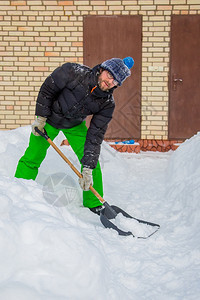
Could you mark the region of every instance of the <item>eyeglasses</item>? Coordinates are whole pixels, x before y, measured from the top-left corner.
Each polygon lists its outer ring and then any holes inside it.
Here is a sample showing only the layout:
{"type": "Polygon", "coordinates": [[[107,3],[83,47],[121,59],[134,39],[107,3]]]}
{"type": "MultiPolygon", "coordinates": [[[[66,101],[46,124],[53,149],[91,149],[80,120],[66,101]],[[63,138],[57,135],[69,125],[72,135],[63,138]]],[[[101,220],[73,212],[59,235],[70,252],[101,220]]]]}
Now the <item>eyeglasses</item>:
{"type": "Polygon", "coordinates": [[[106,71],[107,76],[109,79],[113,79],[113,80],[112,82],[115,87],[116,85],[117,87],[118,83],[114,78],[112,74],[108,71],[106,69],[107,73],[106,71]]]}

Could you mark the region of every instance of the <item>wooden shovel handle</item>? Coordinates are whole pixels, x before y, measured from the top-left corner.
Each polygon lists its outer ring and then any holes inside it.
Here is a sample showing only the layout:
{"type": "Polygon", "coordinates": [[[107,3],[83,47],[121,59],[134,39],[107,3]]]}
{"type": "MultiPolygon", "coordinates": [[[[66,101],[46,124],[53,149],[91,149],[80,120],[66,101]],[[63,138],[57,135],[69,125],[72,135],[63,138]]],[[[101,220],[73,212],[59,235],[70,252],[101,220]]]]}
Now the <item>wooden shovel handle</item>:
{"type": "MultiPolygon", "coordinates": [[[[45,130],[45,133],[41,132],[36,126],[35,131],[38,133],[47,140],[47,141],[55,150],[63,159],[70,167],[76,174],[76,175],[80,178],[84,177],[82,175],[70,161],[61,151],[55,144],[48,136],[45,130]]],[[[90,185],[89,189],[100,201],[103,204],[105,201],[98,192],[94,189],[92,185],[90,185]]]]}

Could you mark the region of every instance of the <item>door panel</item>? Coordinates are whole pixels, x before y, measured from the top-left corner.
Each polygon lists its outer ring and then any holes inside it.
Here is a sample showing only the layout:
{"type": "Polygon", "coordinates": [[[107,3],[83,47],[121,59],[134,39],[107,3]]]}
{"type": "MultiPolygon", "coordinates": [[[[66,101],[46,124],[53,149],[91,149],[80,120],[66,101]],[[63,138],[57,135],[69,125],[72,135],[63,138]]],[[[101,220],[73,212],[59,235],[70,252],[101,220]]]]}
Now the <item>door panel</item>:
{"type": "Polygon", "coordinates": [[[134,67],[131,69],[132,74],[114,93],[114,97],[116,104],[116,106],[112,121],[110,123],[105,138],[140,138],[141,95],[141,64],[142,42],[142,34],[141,30],[142,26],[142,20],[141,16],[85,16],[84,19],[84,64],[92,67],[103,62],[104,61],[113,57],[123,58],[127,56],[132,56],[135,61],[134,67]]]}
{"type": "Polygon", "coordinates": [[[169,89],[169,93],[170,97],[169,102],[169,139],[184,139],[189,138],[200,130],[200,15],[181,16],[173,15],[171,23],[171,57],[170,66],[169,89]]]}

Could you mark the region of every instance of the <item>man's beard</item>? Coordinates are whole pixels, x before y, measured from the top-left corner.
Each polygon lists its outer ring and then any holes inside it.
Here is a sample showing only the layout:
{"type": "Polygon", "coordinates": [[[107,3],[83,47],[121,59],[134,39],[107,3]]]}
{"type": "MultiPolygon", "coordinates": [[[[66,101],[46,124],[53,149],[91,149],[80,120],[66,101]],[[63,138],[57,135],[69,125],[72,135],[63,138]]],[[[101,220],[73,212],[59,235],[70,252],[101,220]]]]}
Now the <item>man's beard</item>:
{"type": "Polygon", "coordinates": [[[101,78],[99,78],[98,83],[99,86],[102,91],[109,91],[107,90],[111,89],[111,87],[109,83],[110,82],[104,81],[106,80],[101,80],[101,78]]]}

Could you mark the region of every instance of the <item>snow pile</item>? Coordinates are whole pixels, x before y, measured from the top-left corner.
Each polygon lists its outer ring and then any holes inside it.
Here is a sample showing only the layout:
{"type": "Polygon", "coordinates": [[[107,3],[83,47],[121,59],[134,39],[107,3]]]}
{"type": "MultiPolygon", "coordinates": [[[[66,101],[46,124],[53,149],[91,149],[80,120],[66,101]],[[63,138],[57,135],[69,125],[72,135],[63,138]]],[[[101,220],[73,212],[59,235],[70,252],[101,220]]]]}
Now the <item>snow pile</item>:
{"type": "Polygon", "coordinates": [[[102,256],[97,247],[89,243],[88,232],[93,230],[91,225],[84,224],[73,217],[66,211],[64,217],[55,209],[49,206],[46,202],[42,201],[43,197],[41,188],[33,181],[27,184],[24,180],[19,182],[10,179],[0,178],[1,196],[1,207],[0,209],[1,219],[0,242],[1,246],[0,250],[1,280],[0,299],[7,299],[7,293],[12,295],[13,299],[23,299],[24,292],[24,287],[26,293],[24,299],[58,299],[62,296],[71,299],[78,299],[80,294],[84,293],[86,299],[90,299],[90,291],[94,292],[92,286],[93,284],[97,293],[101,293],[101,288],[98,284],[105,269],[102,256]],[[42,297],[43,293],[48,293],[48,297],[42,297]],[[40,298],[38,292],[42,291],[40,298]],[[95,277],[93,273],[95,269],[95,277]],[[92,278],[92,285],[90,282],[92,278]]]}
{"type": "Polygon", "coordinates": [[[200,227],[200,203],[199,199],[200,191],[200,132],[189,140],[187,140],[175,151],[170,160],[169,163],[167,175],[168,180],[167,185],[167,191],[168,204],[170,207],[170,222],[174,221],[179,219],[179,223],[182,228],[185,228],[185,233],[188,237],[188,243],[190,238],[195,237],[199,240],[200,236],[196,231],[196,227],[200,227]]]}
{"type": "Polygon", "coordinates": [[[173,188],[178,187],[179,192],[184,190],[186,195],[186,190],[190,189],[191,195],[196,189],[200,183],[196,181],[200,172],[200,163],[199,165],[200,159],[200,133],[197,134],[190,139],[185,141],[173,154],[171,158],[169,163],[168,174],[170,182],[170,185],[173,185],[173,188]]]}
{"type": "MultiPolygon", "coordinates": [[[[103,299],[108,300],[129,299],[139,300],[144,299],[165,300],[197,300],[200,294],[200,236],[199,232],[200,218],[199,189],[200,167],[200,135],[198,134],[186,142],[174,153],[144,153],[138,154],[118,153],[104,142],[102,146],[101,163],[103,171],[105,190],[105,198],[109,204],[117,205],[134,217],[160,224],[161,229],[147,240],[119,236],[115,231],[104,228],[98,217],[82,206],[80,189],[75,175],[52,148],[49,149],[46,159],[41,166],[39,175],[36,182],[13,178],[18,160],[24,152],[28,144],[30,130],[29,126],[10,131],[0,131],[0,152],[1,156],[0,167],[0,299],[9,300],[34,300],[103,299]],[[58,193],[59,201],[46,192],[47,185],[53,188],[52,192],[58,193]]],[[[79,168],[79,164],[71,148],[66,146],[61,149],[72,162],[79,168]]],[[[64,137],[61,133],[54,142],[59,146],[64,137]]]]}

